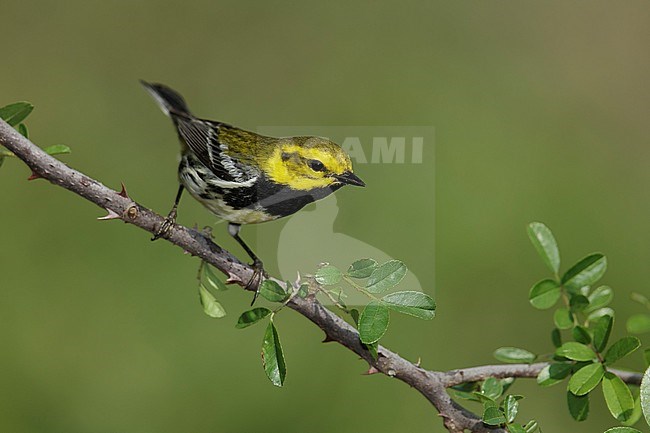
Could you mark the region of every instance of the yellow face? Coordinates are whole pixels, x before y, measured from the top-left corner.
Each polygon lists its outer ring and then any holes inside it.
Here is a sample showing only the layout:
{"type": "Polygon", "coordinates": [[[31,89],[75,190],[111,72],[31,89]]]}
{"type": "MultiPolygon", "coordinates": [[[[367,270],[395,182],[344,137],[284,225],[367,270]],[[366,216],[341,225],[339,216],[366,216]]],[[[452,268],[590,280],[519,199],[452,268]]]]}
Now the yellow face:
{"type": "Polygon", "coordinates": [[[293,189],[300,190],[311,190],[315,188],[322,188],[337,184],[350,184],[363,186],[363,182],[353,174],[350,158],[339,146],[328,140],[311,137],[297,137],[290,139],[282,139],[281,143],[276,148],[270,158],[265,161],[263,169],[269,178],[275,182],[286,185],[293,189]]]}

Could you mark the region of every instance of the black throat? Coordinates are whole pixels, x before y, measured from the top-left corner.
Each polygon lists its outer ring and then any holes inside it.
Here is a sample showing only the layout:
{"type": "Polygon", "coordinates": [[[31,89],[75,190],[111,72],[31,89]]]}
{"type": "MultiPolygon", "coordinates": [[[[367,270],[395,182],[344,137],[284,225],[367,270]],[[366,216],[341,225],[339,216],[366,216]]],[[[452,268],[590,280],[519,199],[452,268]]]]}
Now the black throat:
{"type": "Polygon", "coordinates": [[[236,208],[254,208],[260,206],[269,213],[278,217],[282,217],[290,215],[298,211],[308,204],[321,199],[329,195],[343,186],[342,184],[334,184],[328,187],[321,188],[317,188],[307,191],[293,189],[286,186],[271,182],[262,174],[257,182],[249,188],[239,188],[230,194],[226,191],[224,198],[227,204],[236,208]]]}

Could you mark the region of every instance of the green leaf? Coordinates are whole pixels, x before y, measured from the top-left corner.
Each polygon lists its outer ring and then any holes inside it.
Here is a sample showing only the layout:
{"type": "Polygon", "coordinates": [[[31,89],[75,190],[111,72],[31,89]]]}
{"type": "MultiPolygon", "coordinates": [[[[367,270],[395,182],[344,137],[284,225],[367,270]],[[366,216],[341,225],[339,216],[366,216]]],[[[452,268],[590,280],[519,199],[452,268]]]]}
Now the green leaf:
{"type": "Polygon", "coordinates": [[[640,393],[641,407],[645,418],[647,423],[650,424],[650,366],[644,373],[641,384],[640,389],[640,393]]]}
{"type": "Polygon", "coordinates": [[[524,427],[519,424],[515,423],[507,425],[507,431],[510,433],[527,433],[527,432],[524,428],[524,427]]]}
{"type": "Polygon", "coordinates": [[[646,368],[650,367],[650,349],[645,349],[643,354],[644,358],[645,366],[646,368]]]}
{"type": "Polygon", "coordinates": [[[361,279],[369,277],[378,265],[376,261],[372,259],[367,258],[365,259],[357,260],[351,264],[346,274],[351,277],[361,279]]]}
{"type": "Polygon", "coordinates": [[[18,132],[26,138],[29,138],[29,134],[27,126],[23,123],[19,123],[17,127],[18,132]]]}
{"type": "Polygon", "coordinates": [[[504,405],[504,414],[506,418],[506,423],[512,423],[515,419],[518,412],[518,404],[519,406],[518,400],[515,396],[509,395],[505,398],[504,405]]]}
{"type": "Polygon", "coordinates": [[[643,313],[635,314],[628,318],[626,325],[628,332],[636,334],[641,334],[650,332],[650,315],[643,313]]]}
{"type": "Polygon", "coordinates": [[[218,291],[224,291],[228,290],[227,285],[223,282],[221,280],[217,275],[212,269],[210,265],[204,262],[203,267],[203,274],[205,279],[212,288],[218,291]]]}
{"type": "Polygon", "coordinates": [[[363,344],[370,353],[373,359],[376,360],[378,359],[378,344],[377,342],[370,344],[363,344]]]}
{"type": "Polygon", "coordinates": [[[632,300],[639,303],[644,306],[648,308],[650,308],[650,301],[647,297],[642,294],[635,292],[633,292],[630,296],[632,300]]]}
{"type": "Polygon", "coordinates": [[[616,313],[611,308],[607,307],[603,308],[600,308],[594,311],[593,311],[587,315],[587,322],[594,322],[604,316],[616,317],[616,313]]]}
{"type": "Polygon", "coordinates": [[[287,295],[282,287],[276,282],[272,280],[264,280],[260,286],[260,295],[266,299],[272,302],[282,302],[287,299],[287,295]]]}
{"type": "Polygon", "coordinates": [[[613,325],[614,318],[608,315],[604,315],[596,320],[593,326],[593,344],[595,348],[598,352],[602,352],[605,348],[609,339],[613,325]]]}
{"type": "Polygon", "coordinates": [[[68,154],[71,153],[71,150],[68,146],[59,144],[60,145],[52,145],[44,148],[43,150],[50,155],[64,154],[68,154]]]}
{"type": "Polygon", "coordinates": [[[480,384],[476,382],[465,382],[451,387],[452,389],[461,391],[470,392],[478,390],[480,388],[480,384]]]}
{"type": "Polygon", "coordinates": [[[297,296],[301,298],[305,298],[308,296],[309,292],[309,285],[305,283],[306,284],[301,284],[301,285],[298,291],[297,296]]]}
{"type": "Polygon", "coordinates": [[[606,372],[602,384],[602,388],[607,406],[611,413],[617,420],[622,422],[630,419],[634,410],[634,400],[630,390],[626,384],[617,376],[610,372],[606,372]]]}
{"type": "Polygon", "coordinates": [[[479,402],[481,400],[478,398],[471,392],[460,391],[452,388],[451,392],[453,397],[460,399],[467,400],[475,401],[479,402]]]}
{"type": "Polygon", "coordinates": [[[630,335],[619,340],[612,344],[605,354],[605,358],[604,359],[606,364],[610,365],[622,358],[633,352],[640,347],[641,343],[639,339],[630,335]]]}
{"type": "Polygon", "coordinates": [[[604,307],[596,310],[588,314],[587,321],[591,322],[596,320],[601,317],[608,315],[612,317],[615,317],[615,313],[613,309],[608,307],[604,307]]]}
{"type": "Polygon", "coordinates": [[[353,308],[353,309],[350,310],[350,315],[352,318],[356,326],[358,327],[360,314],[359,311],[359,310],[353,308]]]}
{"type": "Polygon", "coordinates": [[[562,345],[562,341],[560,329],[554,328],[551,333],[551,339],[552,343],[556,349],[562,345]]]}
{"type": "Polygon", "coordinates": [[[640,395],[638,394],[637,393],[634,399],[634,409],[631,416],[629,420],[622,423],[625,426],[631,426],[636,424],[641,418],[643,414],[642,412],[640,400],[640,395]]]}
{"type": "Polygon", "coordinates": [[[5,157],[4,155],[0,155],[0,166],[1,168],[4,162],[5,157]]]}
{"type": "Polygon", "coordinates": [[[318,283],[322,285],[332,285],[336,284],[341,280],[342,274],[340,270],[334,266],[330,265],[326,265],[318,269],[315,275],[315,278],[318,283]]]}
{"type": "Polygon", "coordinates": [[[236,325],[236,328],[241,329],[245,328],[254,324],[263,319],[273,312],[268,309],[263,307],[259,307],[244,312],[241,314],[236,325]]]}
{"type": "Polygon", "coordinates": [[[21,122],[31,113],[34,107],[31,103],[25,102],[17,102],[0,108],[0,118],[6,121],[9,125],[14,126],[18,125],[21,122]]]}
{"type": "Polygon", "coordinates": [[[490,406],[486,406],[483,415],[483,423],[487,425],[493,426],[497,426],[505,423],[506,419],[502,411],[498,407],[490,406]]]}
{"type": "Polygon", "coordinates": [[[565,357],[572,360],[579,361],[589,361],[597,358],[596,354],[592,349],[585,345],[577,342],[566,342],[562,346],[555,351],[556,355],[565,357]]]}
{"type": "Polygon", "coordinates": [[[543,368],[540,372],[537,377],[537,382],[540,386],[545,387],[551,386],[564,380],[570,373],[572,369],[572,364],[560,363],[551,363],[543,368]]]}
{"type": "Polygon", "coordinates": [[[575,372],[569,381],[568,388],[572,393],[578,396],[585,395],[595,388],[601,381],[605,373],[605,369],[601,363],[595,363],[586,366],[575,372]]]}
{"type": "Polygon", "coordinates": [[[555,240],[552,233],[548,227],[542,223],[534,222],[529,224],[527,229],[528,235],[533,245],[544,262],[555,275],[557,275],[559,271],[560,261],[559,251],[555,240]]]}
{"type": "Polygon", "coordinates": [[[199,296],[201,304],[205,313],[209,316],[215,318],[221,318],[225,316],[226,312],[223,307],[203,284],[199,284],[199,296]]]}
{"type": "Polygon", "coordinates": [[[364,309],[360,315],[358,328],[360,336],[361,342],[365,344],[372,344],[379,340],[385,333],[388,327],[389,321],[389,312],[388,308],[376,301],[371,301],[364,309]]]}
{"type": "Polygon", "coordinates": [[[499,380],[495,378],[491,377],[485,380],[481,386],[481,395],[485,396],[494,401],[495,401],[502,395],[504,390],[503,383],[499,380]]]}
{"type": "MultiPolygon", "coordinates": [[[[512,378],[508,378],[500,379],[501,383],[502,383],[504,392],[505,392],[514,384],[515,378],[510,377],[512,378]]],[[[515,395],[515,396],[519,401],[519,399],[523,399],[524,397],[519,395],[515,395]]]]}
{"type": "Polygon", "coordinates": [[[589,301],[587,297],[583,295],[573,294],[570,298],[570,310],[573,312],[580,312],[586,309],[589,305],[589,301]]]}
{"type": "Polygon", "coordinates": [[[473,394],[476,399],[480,402],[483,403],[484,407],[492,406],[493,407],[498,407],[497,403],[491,398],[486,396],[480,392],[474,392],[473,394]]]}
{"type": "Polygon", "coordinates": [[[546,279],[536,283],[531,289],[529,295],[529,301],[534,308],[541,309],[548,309],[555,305],[561,295],[561,290],[560,285],[555,281],[550,279],[546,279]]]}
{"type": "Polygon", "coordinates": [[[554,322],[556,327],[560,329],[569,329],[573,327],[574,323],[574,318],[572,313],[568,309],[564,308],[558,308],[554,314],[554,322]]]}
{"type": "Polygon", "coordinates": [[[567,398],[568,408],[571,415],[576,421],[583,421],[587,419],[589,411],[589,395],[577,396],[567,390],[567,398]]]}
{"type": "Polygon", "coordinates": [[[524,428],[526,433],[534,433],[539,427],[538,422],[535,420],[530,420],[529,422],[525,424],[524,428]]]}
{"type": "Polygon", "coordinates": [[[477,388],[477,383],[465,383],[453,386],[450,388],[455,395],[462,399],[470,400],[475,401],[480,401],[478,397],[473,394],[477,388]]]}
{"type": "Polygon", "coordinates": [[[590,286],[599,280],[605,273],[607,265],[606,257],[602,254],[598,253],[594,253],[584,258],[567,271],[562,278],[562,284],[570,291],[576,291],[585,286],[590,286]]]}
{"type": "Polygon", "coordinates": [[[595,310],[606,306],[612,301],[613,297],[613,291],[610,287],[606,286],[601,286],[596,288],[592,293],[588,295],[589,305],[585,311],[590,312],[595,310]]]}
{"type": "Polygon", "coordinates": [[[432,319],[435,315],[436,305],[434,300],[428,295],[424,293],[415,291],[401,291],[389,294],[383,297],[382,300],[389,308],[395,311],[423,319],[432,319]]]}
{"type": "Polygon", "coordinates": [[[580,343],[585,344],[590,344],[592,339],[591,335],[587,329],[582,326],[578,325],[574,328],[573,327],[572,333],[574,340],[580,343]]]}
{"type": "Polygon", "coordinates": [[[263,366],[267,376],[275,386],[282,386],[284,382],[286,374],[286,366],[281,345],[277,331],[272,320],[271,320],[266,329],[262,345],[262,358],[263,366]]]}
{"type": "Polygon", "coordinates": [[[607,430],[603,433],[642,433],[642,432],[634,428],[628,427],[615,427],[607,430]]]}
{"type": "Polygon", "coordinates": [[[496,359],[502,362],[509,363],[533,363],[538,356],[524,349],[513,347],[501,347],[496,350],[493,355],[496,359]]]}
{"type": "Polygon", "coordinates": [[[371,293],[381,293],[396,286],[403,278],[407,272],[407,267],[401,261],[395,260],[391,260],[374,269],[371,274],[366,283],[366,290],[371,293]]]}

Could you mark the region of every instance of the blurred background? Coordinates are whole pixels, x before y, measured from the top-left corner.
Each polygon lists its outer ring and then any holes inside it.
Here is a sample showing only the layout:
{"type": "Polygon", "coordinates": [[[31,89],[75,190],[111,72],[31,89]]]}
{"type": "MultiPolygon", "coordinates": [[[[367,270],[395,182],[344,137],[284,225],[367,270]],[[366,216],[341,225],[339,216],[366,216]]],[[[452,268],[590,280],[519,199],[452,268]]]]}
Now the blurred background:
{"type": "MultiPolygon", "coordinates": [[[[531,284],[548,274],[526,238],[525,225],[534,219],[548,223],[559,241],[564,269],[592,250],[606,253],[610,268],[603,281],[616,289],[617,335],[624,333],[624,318],[643,309],[629,300],[631,291],[646,293],[650,240],[649,162],[650,66],[650,5],[641,1],[455,2],[433,1],[374,2],[106,1],[2,2],[3,66],[0,73],[0,105],[25,99],[37,107],[28,121],[32,140],[42,146],[65,143],[74,150],[62,160],[117,190],[123,181],[134,200],[167,214],[175,195],[177,141],[171,125],[139,85],[139,78],[166,83],[182,91],[195,113],[248,128],[300,126],[434,127],[435,139],[425,140],[422,164],[356,164],[356,171],[369,185],[364,189],[344,188],[326,206],[328,233],[339,233],[406,262],[440,307],[431,323],[394,315],[383,344],[427,368],[443,370],[494,362],[491,353],[499,346],[515,345],[540,353],[550,353],[551,312],[531,309],[526,298],[531,284]]],[[[439,416],[417,392],[384,376],[361,376],[367,366],[340,346],[321,344],[322,332],[290,310],[276,318],[289,368],[285,387],[277,390],[264,376],[259,357],[263,327],[235,330],[236,317],[249,306],[250,296],[235,288],[220,295],[229,316],[217,321],[202,314],[196,291],[197,261],[166,242],[150,243],[147,232],[116,222],[97,222],[101,209],[41,180],[26,182],[29,172],[19,161],[7,160],[0,171],[0,346],[0,432],[153,432],[337,432],[375,431],[444,432],[439,416]]],[[[522,422],[534,416],[546,431],[594,432],[615,425],[597,391],[586,423],[574,423],[566,410],[564,385],[542,390],[532,381],[519,381],[512,391],[526,395],[520,414],[522,422]]],[[[253,240],[271,270],[279,269],[274,246],[291,219],[244,229],[244,237],[253,240]]],[[[215,218],[186,196],[178,220],[185,225],[216,223],[215,218]]],[[[246,258],[227,235],[224,224],[214,226],[218,242],[246,258]]],[[[318,246],[304,238],[294,248],[318,257],[318,246]]],[[[626,366],[642,369],[640,352],[626,366]]],[[[300,218],[322,212],[313,205],[300,218]]]]}

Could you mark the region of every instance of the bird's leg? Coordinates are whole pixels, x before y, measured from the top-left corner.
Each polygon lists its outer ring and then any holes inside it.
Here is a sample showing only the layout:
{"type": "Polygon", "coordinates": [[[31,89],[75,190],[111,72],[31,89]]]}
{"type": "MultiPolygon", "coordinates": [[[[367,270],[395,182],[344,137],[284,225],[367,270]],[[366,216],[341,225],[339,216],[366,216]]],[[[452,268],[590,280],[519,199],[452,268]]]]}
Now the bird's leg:
{"type": "Polygon", "coordinates": [[[175,202],[171,210],[165,220],[156,233],[150,240],[154,241],[158,239],[167,233],[175,222],[177,214],[177,210],[182,194],[184,190],[184,186],[181,184],[179,187],[176,197],[175,202]]]}
{"type": "Polygon", "coordinates": [[[265,274],[262,262],[248,246],[239,235],[241,227],[239,224],[229,223],[228,228],[229,233],[242,247],[254,262],[250,265],[255,269],[253,275],[245,287],[246,290],[255,290],[255,294],[251,304],[253,305],[259,293],[259,289],[262,278],[265,274]]]}

